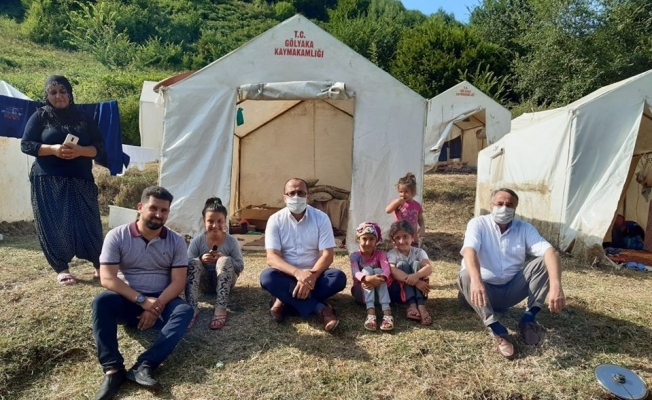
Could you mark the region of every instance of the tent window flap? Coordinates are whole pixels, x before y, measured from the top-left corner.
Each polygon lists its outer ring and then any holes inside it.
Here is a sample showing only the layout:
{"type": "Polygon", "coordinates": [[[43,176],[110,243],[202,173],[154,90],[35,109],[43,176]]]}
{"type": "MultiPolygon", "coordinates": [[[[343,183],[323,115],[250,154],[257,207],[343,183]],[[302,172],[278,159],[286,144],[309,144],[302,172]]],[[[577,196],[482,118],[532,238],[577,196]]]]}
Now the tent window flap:
{"type": "Polygon", "coordinates": [[[351,91],[347,91],[345,83],[341,82],[317,81],[298,81],[294,82],[285,82],[267,83],[247,84],[243,85],[238,88],[238,102],[249,100],[302,100],[325,99],[340,100],[352,98],[355,94],[351,91]]]}

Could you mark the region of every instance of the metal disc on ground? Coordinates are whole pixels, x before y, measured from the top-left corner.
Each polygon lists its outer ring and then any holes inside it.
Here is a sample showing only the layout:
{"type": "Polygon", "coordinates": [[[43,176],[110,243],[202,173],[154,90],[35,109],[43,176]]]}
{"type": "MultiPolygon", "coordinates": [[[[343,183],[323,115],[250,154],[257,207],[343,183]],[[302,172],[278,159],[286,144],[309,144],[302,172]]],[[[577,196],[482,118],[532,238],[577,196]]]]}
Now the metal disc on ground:
{"type": "Polygon", "coordinates": [[[630,370],[620,366],[612,364],[602,364],[595,368],[594,372],[597,379],[601,386],[612,394],[622,399],[635,400],[640,400],[646,398],[647,394],[647,390],[645,382],[636,374],[630,370]]]}

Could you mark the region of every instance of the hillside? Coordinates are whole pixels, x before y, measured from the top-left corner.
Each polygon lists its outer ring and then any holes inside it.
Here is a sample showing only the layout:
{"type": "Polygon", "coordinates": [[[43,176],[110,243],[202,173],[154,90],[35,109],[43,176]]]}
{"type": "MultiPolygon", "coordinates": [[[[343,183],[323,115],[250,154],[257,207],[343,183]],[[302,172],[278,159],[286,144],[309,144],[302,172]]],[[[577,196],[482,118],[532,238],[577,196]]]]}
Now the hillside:
{"type": "Polygon", "coordinates": [[[72,82],[76,103],[95,102],[117,99],[119,103],[123,128],[123,141],[130,144],[139,143],[138,122],[138,103],[143,80],[159,80],[178,72],[173,70],[113,70],[102,64],[86,53],[79,51],[68,51],[41,44],[36,44],[26,38],[22,27],[15,20],[0,16],[0,35],[3,47],[0,53],[0,77],[33,99],[43,99],[43,83],[48,75],[59,74],[67,76],[72,82]]]}

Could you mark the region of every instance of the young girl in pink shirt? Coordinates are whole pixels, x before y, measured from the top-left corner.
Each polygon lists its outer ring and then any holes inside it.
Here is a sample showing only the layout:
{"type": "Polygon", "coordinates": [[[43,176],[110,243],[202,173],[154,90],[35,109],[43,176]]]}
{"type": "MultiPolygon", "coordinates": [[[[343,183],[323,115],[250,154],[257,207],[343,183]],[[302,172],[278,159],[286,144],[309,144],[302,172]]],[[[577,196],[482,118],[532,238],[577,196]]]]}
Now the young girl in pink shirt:
{"type": "Polygon", "coordinates": [[[404,220],[410,223],[414,231],[414,235],[412,245],[418,246],[419,240],[425,233],[425,224],[423,216],[423,211],[421,205],[413,198],[416,194],[416,178],[413,173],[408,172],[405,176],[399,179],[397,186],[399,198],[392,201],[386,208],[386,213],[394,213],[394,221],[400,221],[404,220]]]}
{"type": "Polygon", "coordinates": [[[359,245],[359,250],[352,253],[350,257],[351,269],[354,282],[352,289],[352,294],[357,303],[366,305],[367,313],[364,326],[367,330],[375,331],[378,326],[375,305],[376,295],[383,311],[383,316],[380,326],[381,331],[391,331],[394,327],[394,322],[391,311],[388,288],[391,278],[390,267],[385,253],[376,249],[376,244],[381,240],[381,231],[378,225],[372,222],[364,222],[356,228],[356,234],[359,245]]]}

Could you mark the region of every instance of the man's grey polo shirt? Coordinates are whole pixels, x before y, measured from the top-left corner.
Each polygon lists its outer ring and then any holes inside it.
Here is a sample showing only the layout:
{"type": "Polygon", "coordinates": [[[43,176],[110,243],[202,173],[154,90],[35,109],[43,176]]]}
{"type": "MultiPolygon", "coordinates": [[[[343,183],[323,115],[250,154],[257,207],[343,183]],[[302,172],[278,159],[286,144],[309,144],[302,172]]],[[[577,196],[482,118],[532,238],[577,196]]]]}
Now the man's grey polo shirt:
{"type": "Polygon", "coordinates": [[[171,283],[171,268],[186,268],[188,265],[187,246],[184,239],[177,233],[165,227],[161,229],[160,235],[148,241],[138,231],[136,223],[132,222],[115,228],[108,232],[104,240],[99,264],[112,265],[119,264],[119,277],[135,290],[148,294],[159,294],[171,283]]]}

